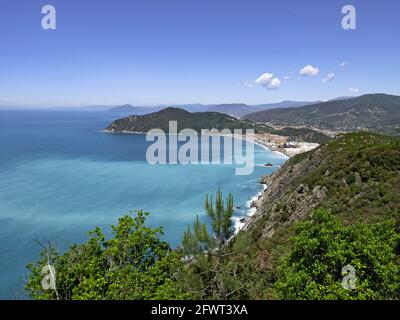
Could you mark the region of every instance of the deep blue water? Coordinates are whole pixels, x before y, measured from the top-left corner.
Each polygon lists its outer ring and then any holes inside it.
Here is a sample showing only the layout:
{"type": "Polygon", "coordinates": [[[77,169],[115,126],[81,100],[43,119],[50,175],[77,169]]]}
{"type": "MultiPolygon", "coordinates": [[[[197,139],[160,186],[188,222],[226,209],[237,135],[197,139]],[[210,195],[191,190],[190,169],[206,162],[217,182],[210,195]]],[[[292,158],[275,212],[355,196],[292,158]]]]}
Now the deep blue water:
{"type": "Polygon", "coordinates": [[[256,167],[253,174],[248,176],[236,176],[233,165],[149,165],[144,158],[149,142],[145,142],[145,135],[113,135],[99,132],[115,118],[106,112],[18,111],[0,111],[0,298],[22,297],[21,290],[27,275],[26,264],[37,258],[40,248],[33,240],[36,236],[42,240],[55,241],[61,251],[72,243],[87,240],[87,232],[98,225],[109,235],[109,226],[116,223],[118,218],[133,209],[142,209],[151,213],[148,224],[152,226],[163,226],[165,231],[164,239],[170,242],[172,246],[179,245],[182,233],[187,225],[192,223],[197,213],[206,222],[206,217],[202,207],[205,193],[214,193],[220,186],[224,193],[233,192],[236,206],[242,207],[236,215],[246,215],[248,201],[263,188],[256,181],[277,168],[262,167],[267,161],[278,165],[285,161],[284,157],[255,146],[255,157],[256,167]]]}

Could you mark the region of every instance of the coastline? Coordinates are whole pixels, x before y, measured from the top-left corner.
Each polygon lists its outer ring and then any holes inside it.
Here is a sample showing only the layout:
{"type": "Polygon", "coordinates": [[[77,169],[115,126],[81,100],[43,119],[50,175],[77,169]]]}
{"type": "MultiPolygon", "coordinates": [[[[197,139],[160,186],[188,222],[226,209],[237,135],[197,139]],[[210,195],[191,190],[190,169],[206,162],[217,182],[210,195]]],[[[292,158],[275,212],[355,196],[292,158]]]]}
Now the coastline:
{"type": "Polygon", "coordinates": [[[286,158],[287,161],[290,157],[290,155],[286,154],[282,151],[279,151],[273,148],[271,148],[271,146],[266,144],[261,141],[255,140],[250,139],[244,136],[237,136],[242,139],[250,142],[261,147],[266,150],[276,153],[286,158]]]}
{"type": "MultiPolygon", "coordinates": [[[[253,196],[246,203],[246,210],[244,215],[236,216],[232,218],[235,230],[234,235],[237,235],[239,231],[243,229],[250,219],[256,214],[257,210],[257,203],[260,199],[265,193],[268,188],[268,185],[262,182],[263,176],[261,176],[256,183],[262,185],[263,189],[253,196]]],[[[272,152],[280,155],[285,158],[285,163],[291,156],[277,150],[273,150],[270,146],[266,144],[261,141],[253,140],[249,138],[244,135],[234,135],[234,137],[247,141],[259,146],[268,152],[272,152]]]]}
{"type": "Polygon", "coordinates": [[[111,130],[104,129],[100,130],[100,133],[115,134],[139,134],[144,135],[148,133],[144,132],[129,131],[125,131],[117,132],[111,130]]]}
{"type": "MultiPolygon", "coordinates": [[[[312,146],[307,148],[302,147],[294,148],[285,148],[275,142],[267,142],[259,138],[255,135],[250,138],[245,135],[231,135],[235,138],[250,142],[260,147],[269,152],[273,152],[284,158],[285,158],[285,162],[293,156],[316,148],[319,144],[309,144],[312,146]],[[288,152],[288,149],[291,150],[295,149],[294,152],[288,152]]],[[[234,235],[235,235],[246,226],[252,217],[256,214],[258,207],[259,200],[263,197],[269,186],[262,181],[265,176],[261,176],[256,183],[263,186],[262,190],[258,192],[249,199],[246,203],[245,210],[244,214],[232,217],[233,224],[234,230],[235,228],[234,235]]],[[[148,133],[144,132],[124,131],[118,132],[104,129],[99,131],[102,133],[117,134],[139,134],[144,135],[148,133]]],[[[278,137],[282,139],[285,137],[279,136],[278,137]]],[[[297,142],[300,146],[301,146],[301,142],[297,142]]]]}
{"type": "MultiPolygon", "coordinates": [[[[233,135],[235,134],[231,135],[235,138],[238,138],[243,140],[248,141],[263,148],[267,150],[278,154],[288,159],[292,156],[291,155],[286,153],[282,147],[283,150],[278,150],[281,149],[277,146],[270,145],[265,143],[262,141],[254,139],[254,140],[248,138],[242,135],[233,135]]],[[[148,134],[146,132],[134,131],[125,131],[125,130],[118,132],[113,131],[111,130],[104,129],[100,130],[100,133],[115,134],[139,134],[144,135],[148,134]]],[[[224,137],[224,134],[219,135],[224,137]]],[[[168,134],[170,133],[165,133],[168,134]]]]}
{"type": "MultiPolygon", "coordinates": [[[[286,158],[285,162],[292,157],[298,154],[304,153],[316,148],[320,144],[314,144],[301,142],[294,143],[300,145],[296,148],[284,148],[280,146],[274,142],[266,142],[261,139],[257,139],[256,135],[250,139],[244,135],[238,136],[237,137],[250,142],[261,147],[266,150],[276,153],[286,158]],[[295,149],[294,152],[288,152],[288,149],[291,150],[295,149]]],[[[264,183],[264,178],[269,175],[259,177],[258,183],[263,186],[263,190],[259,192],[254,196],[246,203],[246,207],[247,211],[245,215],[241,217],[233,217],[234,222],[235,235],[249,224],[253,216],[257,213],[260,202],[269,187],[268,185],[264,183]]],[[[278,170],[275,170],[271,175],[273,175],[278,170]]]]}
{"type": "Polygon", "coordinates": [[[254,206],[254,203],[260,199],[263,195],[267,189],[269,187],[265,184],[262,184],[261,181],[256,182],[263,185],[263,190],[259,191],[256,195],[250,198],[251,199],[246,202],[246,211],[245,215],[237,216],[236,216],[232,218],[235,231],[233,235],[237,235],[239,231],[243,229],[249,219],[256,213],[257,209],[258,208],[254,206]]]}

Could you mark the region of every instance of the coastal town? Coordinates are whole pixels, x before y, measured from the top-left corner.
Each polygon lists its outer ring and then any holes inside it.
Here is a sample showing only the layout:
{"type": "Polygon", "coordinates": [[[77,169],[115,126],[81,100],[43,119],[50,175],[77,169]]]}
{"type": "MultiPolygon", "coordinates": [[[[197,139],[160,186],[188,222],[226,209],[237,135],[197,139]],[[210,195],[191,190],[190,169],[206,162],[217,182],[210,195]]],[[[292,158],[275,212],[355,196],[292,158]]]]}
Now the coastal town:
{"type": "Polygon", "coordinates": [[[284,136],[268,133],[255,133],[253,134],[247,134],[245,138],[249,140],[272,151],[281,153],[288,157],[294,156],[298,154],[310,151],[318,147],[319,145],[318,143],[314,143],[299,141],[290,141],[289,136],[284,136]]]}

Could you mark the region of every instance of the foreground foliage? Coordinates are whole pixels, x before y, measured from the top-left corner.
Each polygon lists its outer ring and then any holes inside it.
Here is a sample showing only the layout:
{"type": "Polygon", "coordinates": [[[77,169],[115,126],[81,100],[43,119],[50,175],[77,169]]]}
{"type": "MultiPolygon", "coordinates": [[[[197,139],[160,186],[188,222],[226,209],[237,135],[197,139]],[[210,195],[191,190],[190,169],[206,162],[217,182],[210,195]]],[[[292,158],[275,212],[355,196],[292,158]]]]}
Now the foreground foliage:
{"type": "Polygon", "coordinates": [[[296,235],[293,240],[293,247],[290,253],[283,259],[278,268],[279,274],[276,289],[280,298],[285,299],[400,299],[400,266],[396,261],[396,250],[400,245],[400,235],[396,233],[393,224],[383,223],[370,226],[363,224],[358,224],[348,227],[344,227],[335,216],[324,210],[317,210],[309,221],[300,223],[295,227],[296,235]],[[355,273],[355,284],[353,289],[344,289],[341,282],[345,276],[342,272],[342,268],[347,265],[354,267],[355,273]]]}
{"type": "Polygon", "coordinates": [[[213,203],[213,197],[209,200],[207,195],[204,207],[211,221],[211,225],[212,229],[211,234],[207,229],[207,225],[200,223],[198,217],[193,226],[193,231],[190,227],[184,234],[182,240],[182,250],[184,257],[188,264],[179,274],[178,279],[181,286],[190,294],[192,298],[203,299],[226,299],[235,292],[240,289],[241,285],[236,279],[237,268],[232,267],[232,261],[228,261],[227,257],[230,251],[230,246],[226,244],[233,235],[233,227],[232,218],[234,207],[231,193],[224,202],[222,192],[218,190],[215,200],[215,207],[213,203]]]}
{"type": "Polygon", "coordinates": [[[179,267],[180,261],[175,252],[171,251],[168,244],[160,240],[161,228],[152,229],[145,226],[145,220],[148,214],[139,210],[135,216],[125,216],[119,219],[118,225],[112,227],[113,239],[106,240],[101,230],[97,228],[90,233],[90,238],[86,243],[71,246],[68,251],[60,255],[54,247],[45,247],[38,262],[27,265],[31,273],[25,288],[33,299],[142,299],[178,299],[186,297],[176,286],[173,275],[179,267]],[[42,268],[48,264],[54,266],[56,273],[56,290],[44,290],[42,286],[42,268]]]}

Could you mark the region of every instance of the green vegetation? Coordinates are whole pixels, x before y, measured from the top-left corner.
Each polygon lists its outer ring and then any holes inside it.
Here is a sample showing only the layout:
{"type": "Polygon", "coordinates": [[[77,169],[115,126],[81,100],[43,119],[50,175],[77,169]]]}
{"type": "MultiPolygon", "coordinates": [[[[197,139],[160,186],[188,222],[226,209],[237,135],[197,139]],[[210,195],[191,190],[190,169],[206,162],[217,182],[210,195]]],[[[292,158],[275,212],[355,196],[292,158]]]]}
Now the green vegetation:
{"type": "Polygon", "coordinates": [[[165,132],[169,132],[169,121],[177,121],[178,128],[178,132],[184,129],[189,128],[194,130],[199,133],[200,133],[202,129],[215,129],[219,130],[228,129],[232,131],[235,129],[253,129],[257,132],[268,132],[273,129],[267,126],[259,125],[249,121],[242,121],[226,114],[215,112],[201,112],[191,113],[185,110],[177,108],[170,107],[160,111],[140,116],[131,116],[117,120],[110,124],[106,129],[113,132],[142,132],[146,133],[152,129],[160,129],[165,132]]]}
{"type": "Polygon", "coordinates": [[[35,299],[198,299],[400,299],[400,140],[392,137],[366,133],[345,134],[312,151],[292,158],[268,180],[270,186],[249,226],[232,238],[232,216],[234,204],[231,194],[224,200],[221,191],[217,192],[215,199],[206,197],[205,208],[211,223],[211,231],[197,219],[192,227],[184,233],[181,247],[174,251],[160,239],[162,229],[152,229],[145,226],[146,213],[139,211],[135,217],[128,216],[121,218],[118,225],[113,227],[113,238],[107,241],[99,228],[92,232],[88,242],[70,247],[62,256],[53,247],[46,247],[38,261],[27,266],[31,272],[26,288],[31,297],[35,299]],[[43,290],[41,283],[43,276],[41,270],[47,264],[53,265],[57,271],[57,292],[43,290]],[[354,267],[356,280],[354,289],[344,289],[342,269],[348,265],[354,267]]]}
{"type": "Polygon", "coordinates": [[[177,121],[178,131],[189,128],[194,130],[199,133],[204,129],[210,130],[215,129],[220,130],[227,129],[233,132],[234,129],[253,129],[255,133],[271,133],[290,137],[289,141],[304,141],[314,143],[324,143],[331,139],[324,134],[310,129],[303,129],[285,128],[281,130],[277,130],[265,125],[259,124],[246,120],[240,120],[226,114],[217,112],[201,112],[191,113],[182,109],[170,107],[157,112],[140,116],[131,116],[116,120],[105,129],[111,132],[119,133],[124,132],[137,132],[146,133],[152,129],[160,129],[165,132],[169,132],[169,121],[177,121]]]}
{"type": "Polygon", "coordinates": [[[160,241],[159,236],[163,233],[161,228],[152,229],[145,226],[145,220],[148,214],[139,210],[134,217],[126,216],[119,219],[118,225],[112,227],[113,239],[106,240],[99,227],[90,233],[90,238],[86,243],[71,246],[67,252],[60,255],[54,247],[48,246],[42,252],[39,260],[27,266],[31,273],[25,289],[33,299],[63,299],[86,300],[109,299],[180,299],[185,298],[185,294],[180,291],[173,279],[173,275],[181,263],[176,253],[171,251],[167,243],[160,241]],[[55,267],[56,273],[56,290],[44,290],[41,283],[43,277],[42,268],[49,264],[55,267]]]}
{"type": "Polygon", "coordinates": [[[212,229],[212,233],[209,233],[205,224],[201,224],[197,218],[192,231],[188,226],[188,230],[184,233],[182,241],[182,249],[184,257],[188,264],[185,268],[181,270],[178,280],[184,291],[190,293],[192,298],[203,299],[226,299],[235,292],[240,289],[241,283],[236,278],[238,271],[234,266],[232,269],[232,261],[228,261],[230,250],[226,244],[233,235],[232,217],[234,208],[232,195],[229,195],[225,202],[223,198],[220,190],[216,193],[215,208],[213,204],[213,197],[210,202],[207,195],[205,205],[206,212],[211,220],[212,229]]]}
{"type": "Polygon", "coordinates": [[[343,227],[339,220],[327,211],[321,209],[315,212],[310,220],[300,223],[295,227],[296,235],[293,240],[293,247],[289,254],[283,258],[278,267],[278,280],[275,285],[278,297],[284,299],[400,299],[400,267],[396,260],[396,248],[400,243],[400,237],[391,224],[379,224],[371,226],[364,224],[358,224],[348,227],[343,227]],[[342,267],[349,265],[355,267],[355,286],[353,290],[343,288],[341,282],[344,276],[341,272],[342,267]]]}
{"type": "Polygon", "coordinates": [[[304,126],[322,129],[352,131],[366,130],[374,132],[399,135],[400,111],[400,97],[391,95],[379,94],[367,94],[359,97],[329,101],[302,107],[267,110],[257,112],[244,116],[243,119],[249,120],[260,123],[269,123],[284,126],[304,126]]]}
{"type": "Polygon", "coordinates": [[[305,128],[301,128],[299,129],[287,127],[280,130],[276,130],[272,133],[283,136],[285,136],[289,137],[288,141],[301,141],[305,142],[322,144],[330,141],[331,139],[330,137],[320,132],[313,130],[305,128]]]}
{"type": "MultiPolygon", "coordinates": [[[[400,215],[400,140],[392,137],[366,133],[351,133],[339,137],[316,151],[301,156],[303,165],[309,168],[307,175],[300,175],[294,178],[295,185],[303,184],[314,190],[317,186],[327,189],[326,198],[319,205],[329,210],[341,217],[345,223],[351,224],[360,221],[367,222],[379,222],[388,219],[394,219],[400,215]]],[[[287,163],[289,168],[299,159],[293,158],[287,163]]]]}

